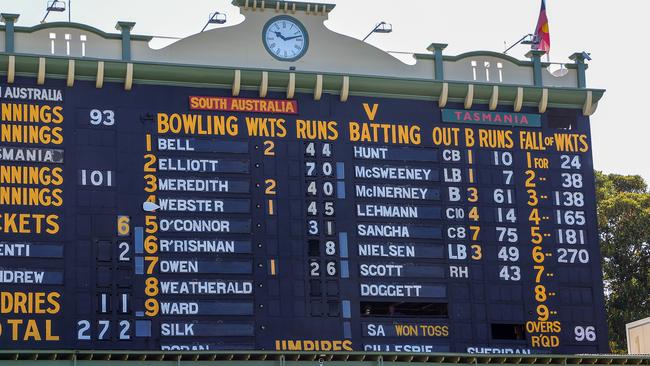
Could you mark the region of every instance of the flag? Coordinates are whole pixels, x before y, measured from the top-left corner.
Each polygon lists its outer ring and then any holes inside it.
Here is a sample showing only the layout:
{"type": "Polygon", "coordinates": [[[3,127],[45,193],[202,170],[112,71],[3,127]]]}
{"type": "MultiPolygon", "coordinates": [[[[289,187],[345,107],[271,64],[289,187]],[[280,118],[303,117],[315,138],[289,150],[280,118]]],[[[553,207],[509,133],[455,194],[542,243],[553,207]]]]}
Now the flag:
{"type": "Polygon", "coordinates": [[[534,45],[534,49],[542,51],[549,52],[550,50],[550,36],[548,20],[546,10],[545,0],[542,0],[540,12],[537,24],[534,35],[536,40],[538,43],[534,45]]]}

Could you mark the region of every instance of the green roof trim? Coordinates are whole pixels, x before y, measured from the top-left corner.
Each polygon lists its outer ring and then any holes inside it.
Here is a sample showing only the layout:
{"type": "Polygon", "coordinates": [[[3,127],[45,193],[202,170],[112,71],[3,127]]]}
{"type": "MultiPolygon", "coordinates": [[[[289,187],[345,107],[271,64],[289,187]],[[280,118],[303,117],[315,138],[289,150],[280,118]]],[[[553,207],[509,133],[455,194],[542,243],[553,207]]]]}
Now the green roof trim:
{"type": "MultiPolygon", "coordinates": [[[[512,63],[516,65],[521,66],[533,68],[533,62],[526,60],[520,60],[509,55],[497,52],[491,51],[471,51],[473,52],[468,52],[457,55],[444,55],[443,57],[444,61],[456,61],[467,58],[474,57],[481,57],[483,56],[499,58],[512,63]]],[[[433,59],[435,58],[433,53],[417,53],[413,55],[417,59],[433,59]]],[[[545,67],[549,66],[551,63],[546,62],[542,62],[542,66],[545,67]]]]}
{"type": "MultiPolygon", "coordinates": [[[[234,77],[234,68],[209,66],[143,62],[133,61],[134,88],[139,84],[176,85],[203,87],[214,87],[231,88],[234,77]]],[[[443,81],[429,79],[414,79],[379,76],[345,74],[350,78],[350,95],[379,96],[408,99],[437,100],[442,90],[443,81]]],[[[316,84],[316,73],[311,72],[239,68],[241,72],[241,85],[243,89],[259,89],[262,71],[268,71],[270,90],[285,91],[291,72],[296,74],[296,89],[300,92],[313,92],[316,84]]],[[[499,104],[504,105],[514,104],[517,88],[522,87],[524,91],[524,106],[537,106],[542,92],[543,87],[503,84],[471,82],[474,86],[474,104],[487,104],[491,96],[493,85],[499,86],[499,104]]],[[[46,77],[64,79],[67,75],[68,57],[18,54],[10,54],[16,57],[16,76],[36,77],[38,69],[38,59],[43,56],[47,61],[46,77]]],[[[127,62],[118,60],[104,60],[88,58],[75,58],[75,77],[79,80],[95,80],[98,61],[105,61],[105,81],[124,82],[127,62]]],[[[605,91],[601,89],[566,88],[548,87],[549,93],[548,106],[582,109],[588,91],[592,92],[594,104],[601,99],[605,91]]],[[[344,74],[321,73],[323,77],[324,92],[339,95],[344,74]]],[[[469,82],[460,81],[446,81],[449,86],[449,100],[463,102],[469,82]]],[[[10,53],[0,53],[0,74],[5,74],[10,53]]]]}
{"type": "MultiPolygon", "coordinates": [[[[94,27],[84,24],[72,22],[54,22],[50,23],[45,23],[36,25],[31,27],[15,26],[13,31],[23,33],[32,33],[36,31],[54,28],[60,28],[64,27],[77,29],[94,33],[106,39],[122,39],[122,35],[119,33],[108,33],[94,27]]],[[[131,40],[147,41],[147,42],[154,38],[153,36],[135,35],[131,35],[131,40]]],[[[0,31],[4,31],[6,26],[4,25],[0,25],[0,31]]]]}
{"type": "Polygon", "coordinates": [[[509,55],[497,52],[491,51],[472,51],[453,56],[447,55],[443,56],[445,61],[457,61],[464,58],[484,56],[499,58],[510,62],[515,64],[519,66],[533,67],[533,61],[520,60],[509,55]]]}

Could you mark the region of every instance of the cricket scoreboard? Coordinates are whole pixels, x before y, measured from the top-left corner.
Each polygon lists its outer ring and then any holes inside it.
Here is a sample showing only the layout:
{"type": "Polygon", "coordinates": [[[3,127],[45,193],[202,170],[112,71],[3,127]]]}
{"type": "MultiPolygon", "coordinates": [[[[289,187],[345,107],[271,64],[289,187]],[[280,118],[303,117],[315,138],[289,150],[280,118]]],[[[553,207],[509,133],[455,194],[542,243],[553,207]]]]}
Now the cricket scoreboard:
{"type": "Polygon", "coordinates": [[[70,89],[63,80],[47,80],[43,86],[19,77],[14,84],[0,84],[0,349],[230,350],[516,353],[594,353],[607,351],[589,120],[577,109],[548,109],[544,114],[526,106],[517,114],[507,105],[493,110],[482,104],[468,109],[454,102],[441,109],[431,101],[352,96],[344,103],[329,93],[316,102],[311,94],[297,93],[294,99],[270,91],[266,99],[246,90],[236,97],[227,89],[140,85],[127,92],[121,84],[108,82],[99,90],[90,82],[79,81],[70,89]]]}

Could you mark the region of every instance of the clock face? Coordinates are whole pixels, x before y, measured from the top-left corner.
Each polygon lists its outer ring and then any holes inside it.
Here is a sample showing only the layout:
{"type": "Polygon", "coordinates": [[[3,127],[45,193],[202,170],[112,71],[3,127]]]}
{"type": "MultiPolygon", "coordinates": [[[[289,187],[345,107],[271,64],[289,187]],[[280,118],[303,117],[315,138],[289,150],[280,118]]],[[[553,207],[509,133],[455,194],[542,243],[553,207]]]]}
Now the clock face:
{"type": "Polygon", "coordinates": [[[263,30],[263,42],[265,47],[270,54],[277,59],[283,61],[295,61],[304,55],[308,47],[308,35],[305,29],[300,22],[293,18],[288,16],[277,16],[268,21],[263,30]]]}

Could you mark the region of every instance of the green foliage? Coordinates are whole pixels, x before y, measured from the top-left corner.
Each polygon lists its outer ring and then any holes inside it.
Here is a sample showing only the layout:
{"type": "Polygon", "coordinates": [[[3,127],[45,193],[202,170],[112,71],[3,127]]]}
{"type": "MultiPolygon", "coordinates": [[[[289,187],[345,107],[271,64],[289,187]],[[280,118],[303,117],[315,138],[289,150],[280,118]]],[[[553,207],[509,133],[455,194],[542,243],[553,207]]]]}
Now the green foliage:
{"type": "Polygon", "coordinates": [[[641,176],[626,176],[596,172],[596,188],[598,221],[603,259],[603,268],[610,341],[613,352],[625,352],[626,348],[625,324],[637,320],[650,316],[650,194],[646,183],[641,176]]]}

